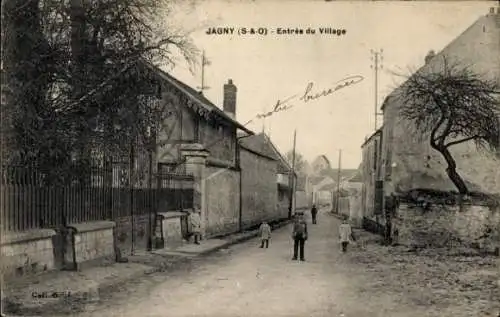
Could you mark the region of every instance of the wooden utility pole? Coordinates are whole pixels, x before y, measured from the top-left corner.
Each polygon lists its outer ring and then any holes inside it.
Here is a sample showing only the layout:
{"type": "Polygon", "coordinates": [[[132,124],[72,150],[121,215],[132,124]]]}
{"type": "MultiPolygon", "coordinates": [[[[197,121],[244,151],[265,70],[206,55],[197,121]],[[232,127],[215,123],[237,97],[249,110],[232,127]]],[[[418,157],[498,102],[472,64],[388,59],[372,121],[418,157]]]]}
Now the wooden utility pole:
{"type": "Polygon", "coordinates": [[[295,166],[296,146],[296,130],[294,130],[293,146],[292,159],[292,169],[290,177],[290,195],[289,200],[289,217],[290,219],[295,210],[294,209],[294,201],[295,191],[294,193],[295,187],[295,166]]]}
{"type": "Polygon", "coordinates": [[[378,116],[382,114],[383,113],[378,112],[378,70],[383,68],[382,62],[383,60],[383,49],[381,49],[378,51],[371,50],[373,64],[371,66],[374,70],[374,78],[375,82],[374,95],[374,131],[376,131],[378,127],[377,123],[378,119],[378,116]]]}
{"type": "Polygon", "coordinates": [[[339,153],[338,165],[337,182],[337,188],[336,207],[336,212],[338,215],[339,211],[339,206],[340,190],[341,172],[341,159],[342,151],[340,148],[339,153]]]}

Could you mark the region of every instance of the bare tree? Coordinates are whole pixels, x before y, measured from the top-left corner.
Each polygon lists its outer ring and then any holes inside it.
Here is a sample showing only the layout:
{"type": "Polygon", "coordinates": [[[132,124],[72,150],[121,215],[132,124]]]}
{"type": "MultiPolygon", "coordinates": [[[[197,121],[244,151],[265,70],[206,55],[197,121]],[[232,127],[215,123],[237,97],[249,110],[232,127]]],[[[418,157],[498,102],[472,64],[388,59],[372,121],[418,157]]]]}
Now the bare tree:
{"type": "MultiPolygon", "coordinates": [[[[306,166],[308,163],[304,158],[302,154],[297,152],[295,154],[295,172],[299,175],[304,175],[306,171],[305,170],[306,166]]],[[[285,157],[290,166],[292,166],[293,155],[293,151],[291,150],[286,153],[285,157]]]]}
{"type": "Polygon", "coordinates": [[[2,59],[7,75],[6,80],[13,93],[5,106],[9,119],[1,117],[12,125],[15,144],[12,158],[20,164],[35,162],[50,170],[63,169],[77,153],[82,157],[97,146],[110,151],[127,150],[133,140],[146,136],[148,131],[171,113],[172,102],[158,102],[164,93],[155,77],[154,70],[143,65],[174,64],[173,51],[179,51],[191,66],[197,52],[188,35],[179,30],[166,26],[164,22],[169,16],[169,5],[175,0],[75,0],[67,1],[45,0],[4,0],[2,4],[2,48],[2,59]]]}
{"type": "Polygon", "coordinates": [[[446,173],[461,195],[470,193],[462,177],[456,171],[457,166],[456,161],[450,152],[449,148],[455,145],[471,141],[480,149],[496,151],[500,148],[500,125],[499,121],[500,105],[498,82],[494,80],[489,80],[474,72],[468,67],[462,66],[458,63],[451,64],[445,56],[442,71],[428,73],[418,72],[409,77],[402,87],[403,107],[399,110],[402,117],[413,123],[419,132],[429,136],[430,146],[441,154],[447,163],[446,173]]]}

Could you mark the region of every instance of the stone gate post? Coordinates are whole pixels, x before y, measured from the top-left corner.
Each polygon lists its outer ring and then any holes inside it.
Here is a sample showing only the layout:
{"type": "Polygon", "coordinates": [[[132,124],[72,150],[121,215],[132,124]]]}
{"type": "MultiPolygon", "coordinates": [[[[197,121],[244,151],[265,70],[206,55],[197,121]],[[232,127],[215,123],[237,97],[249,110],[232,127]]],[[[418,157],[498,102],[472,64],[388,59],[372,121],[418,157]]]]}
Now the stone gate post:
{"type": "Polygon", "coordinates": [[[204,239],[205,237],[206,228],[208,216],[207,212],[206,195],[207,191],[206,188],[206,177],[205,168],[206,160],[209,155],[209,153],[202,144],[195,143],[193,144],[185,144],[181,145],[180,150],[181,155],[184,160],[187,173],[194,175],[193,194],[193,206],[200,210],[200,217],[202,221],[201,226],[201,234],[204,239]]]}

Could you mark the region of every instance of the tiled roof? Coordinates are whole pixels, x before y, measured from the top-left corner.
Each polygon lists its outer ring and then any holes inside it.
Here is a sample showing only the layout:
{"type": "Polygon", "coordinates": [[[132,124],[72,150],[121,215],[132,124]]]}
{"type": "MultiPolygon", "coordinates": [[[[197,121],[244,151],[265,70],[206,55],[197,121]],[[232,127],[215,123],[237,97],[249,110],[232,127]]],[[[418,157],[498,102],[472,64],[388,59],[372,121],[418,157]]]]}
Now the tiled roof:
{"type": "Polygon", "coordinates": [[[309,182],[313,185],[315,185],[319,184],[322,180],[323,181],[325,177],[323,176],[312,176],[310,177],[309,178],[309,182]]]}
{"type": "Polygon", "coordinates": [[[290,173],[292,169],[292,167],[290,166],[285,158],[275,145],[265,133],[263,133],[263,134],[272,150],[279,159],[278,169],[278,173],[290,173]]]}
{"type": "Polygon", "coordinates": [[[362,175],[360,170],[358,170],[356,174],[351,178],[350,177],[349,182],[361,182],[359,183],[363,182],[363,180],[362,175]]]}
{"type": "Polygon", "coordinates": [[[286,160],[278,150],[276,147],[265,133],[260,133],[256,135],[252,136],[245,136],[241,133],[237,135],[240,139],[239,141],[242,147],[249,149],[253,151],[269,157],[273,158],[278,161],[278,165],[277,172],[282,174],[286,174],[290,173],[291,169],[286,160]]]}
{"type": "Polygon", "coordinates": [[[279,160],[279,159],[274,152],[270,147],[265,136],[261,133],[262,134],[253,135],[246,137],[242,138],[239,140],[241,147],[275,160],[279,160]]]}
{"type": "MultiPolygon", "coordinates": [[[[202,108],[195,111],[200,115],[207,112],[210,113],[215,114],[222,119],[232,125],[237,127],[242,130],[248,133],[253,134],[253,132],[229,116],[222,110],[215,105],[199,92],[198,92],[188,85],[170,75],[170,74],[154,66],[149,63],[145,62],[145,65],[152,70],[157,74],[164,80],[169,83],[183,93],[196,105],[202,108]]],[[[192,106],[192,103],[187,106],[192,106]]]]}

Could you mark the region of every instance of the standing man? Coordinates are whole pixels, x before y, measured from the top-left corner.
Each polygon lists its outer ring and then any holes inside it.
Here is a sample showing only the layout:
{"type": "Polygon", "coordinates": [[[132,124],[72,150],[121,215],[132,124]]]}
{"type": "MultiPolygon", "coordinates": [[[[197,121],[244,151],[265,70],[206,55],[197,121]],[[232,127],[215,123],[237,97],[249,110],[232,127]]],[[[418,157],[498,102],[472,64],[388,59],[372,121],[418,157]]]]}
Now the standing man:
{"type": "Polygon", "coordinates": [[[318,223],[317,222],[316,219],[318,211],[315,204],[314,203],[311,210],[312,222],[314,224],[318,223]]]}
{"type": "Polygon", "coordinates": [[[307,224],[303,216],[303,212],[297,214],[297,216],[294,222],[293,228],[292,237],[294,241],[294,254],[292,260],[296,260],[300,254],[300,261],[305,261],[304,249],[305,241],[307,240],[308,236],[307,228],[307,224]]]}
{"type": "Polygon", "coordinates": [[[347,251],[347,247],[349,243],[351,238],[354,240],[354,236],[353,235],[351,226],[348,222],[347,218],[344,218],[342,223],[339,228],[339,236],[342,248],[342,252],[344,253],[347,251]]]}
{"type": "Polygon", "coordinates": [[[200,244],[199,239],[200,241],[201,235],[201,219],[199,210],[195,209],[194,211],[190,213],[190,221],[192,233],[194,237],[194,243],[196,244],[200,244]]]}
{"type": "Polygon", "coordinates": [[[389,245],[392,243],[392,220],[397,211],[399,204],[397,197],[395,196],[393,192],[391,192],[390,195],[385,197],[385,223],[386,223],[384,235],[384,239],[386,244],[389,245]]]}

